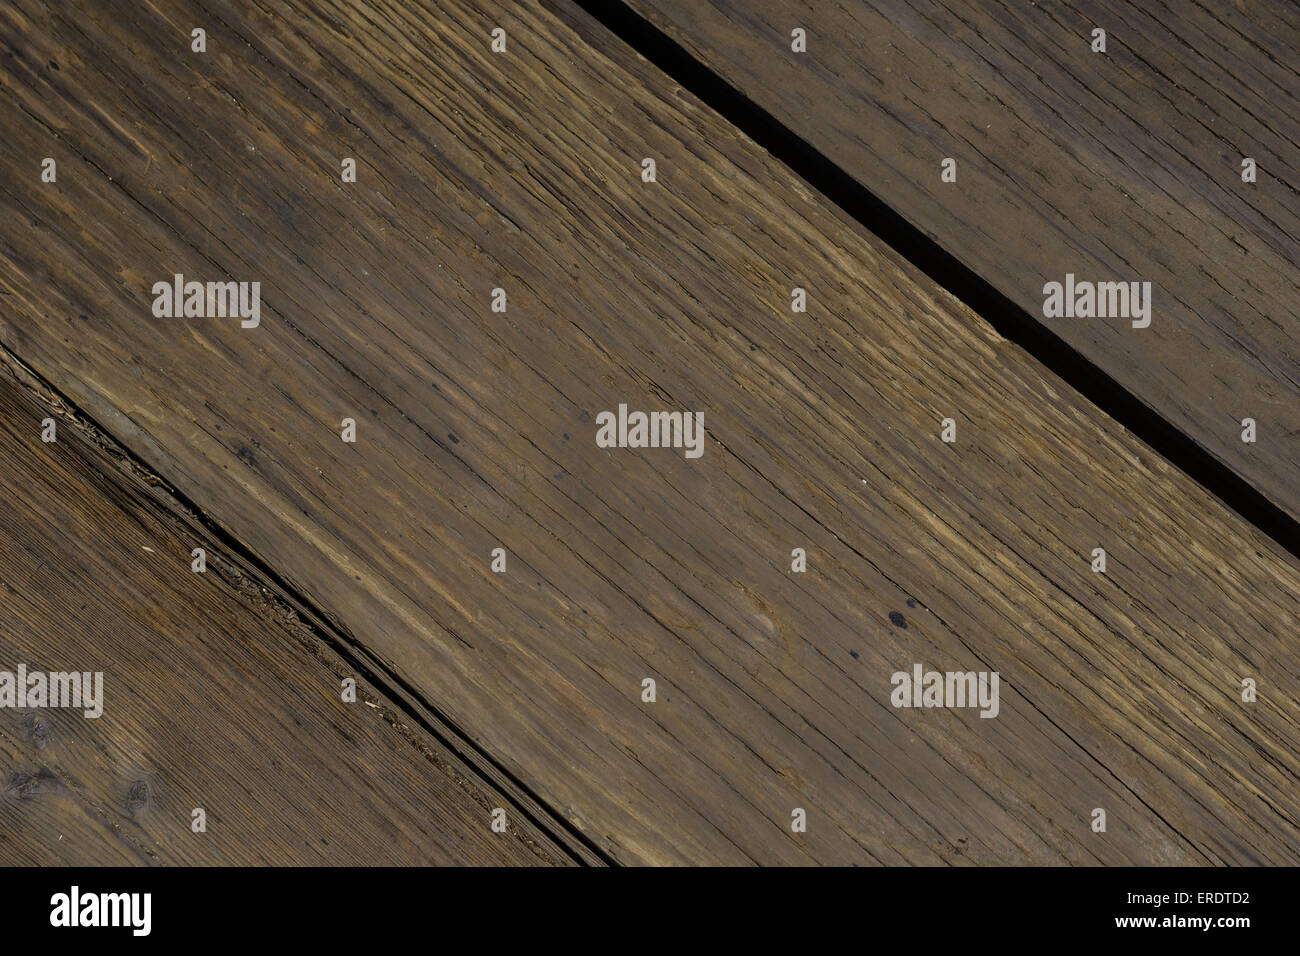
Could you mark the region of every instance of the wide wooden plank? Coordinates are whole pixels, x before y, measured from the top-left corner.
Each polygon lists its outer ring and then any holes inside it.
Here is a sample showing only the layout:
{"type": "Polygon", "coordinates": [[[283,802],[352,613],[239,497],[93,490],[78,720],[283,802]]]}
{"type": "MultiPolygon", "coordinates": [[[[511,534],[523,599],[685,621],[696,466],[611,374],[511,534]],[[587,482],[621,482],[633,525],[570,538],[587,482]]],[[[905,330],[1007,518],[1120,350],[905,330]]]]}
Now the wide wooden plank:
{"type": "Polygon", "coordinates": [[[617,862],[1296,862],[1298,678],[1288,665],[1300,574],[1295,561],[1126,434],[584,17],[522,4],[505,16],[478,1],[340,3],[164,4],[145,10],[19,3],[1,13],[7,138],[0,145],[0,338],[305,595],[617,862]],[[892,707],[891,675],[914,666],[1001,674],[999,715],[892,707]],[[704,412],[704,454],[597,447],[595,418],[619,406],[704,412]],[[261,321],[153,317],[151,287],[173,275],[262,282],[261,321]],[[39,157],[58,153],[58,183],[39,182],[39,157]],[[808,289],[808,313],[791,313],[791,286],[808,289]],[[208,53],[189,52],[192,27],[207,29],[208,53]],[[1242,677],[1259,680],[1259,701],[1240,701],[1242,677]],[[1090,571],[1090,552],[1108,549],[1108,573],[1090,571]],[[358,159],[358,182],[340,180],[342,158],[358,159]],[[808,571],[791,573],[791,549],[807,549],[808,571]],[[957,443],[939,440],[943,417],[957,420],[957,443]],[[657,159],[657,182],[642,182],[642,158],[657,159]],[[488,33],[501,25],[507,52],[492,53],[488,33]],[[1090,829],[1093,809],[1107,809],[1107,832],[1090,829]],[[507,312],[492,312],[493,288],[507,290],[507,312]],[[342,419],[357,421],[356,443],[341,441],[342,419]],[[808,811],[807,832],[791,830],[794,809],[808,811]],[[657,680],[656,702],[642,701],[643,679],[657,680]],[[496,547],[509,556],[504,574],[490,568],[496,547]]]}
{"type": "Polygon", "coordinates": [[[633,8],[818,150],[1294,517],[1300,517],[1300,270],[1300,72],[1300,9],[1284,0],[1247,0],[1232,4],[1198,2],[899,0],[790,4],[775,0],[626,0],[633,8]],[[1152,283],[1151,325],[1138,329],[1125,317],[1046,317],[1044,287],[1071,274],[1086,282],[1143,281],[1152,283]],[[1243,442],[1243,418],[1256,421],[1257,441],[1243,442]],[[792,51],[795,28],[806,30],[807,52],[792,51]],[[1242,159],[1256,162],[1256,181],[1243,183],[1242,159]],[[955,159],[956,181],[943,181],[941,163],[955,159]],[[1105,30],[1106,52],[1093,52],[1094,29],[1105,30]]]}
{"type": "Polygon", "coordinates": [[[3,706],[0,719],[0,864],[451,864],[536,865],[563,861],[568,857],[505,802],[512,827],[502,834],[490,831],[490,811],[505,801],[436,740],[407,724],[399,708],[360,679],[355,703],[341,701],[340,680],[354,673],[302,622],[207,540],[159,505],[141,476],[118,467],[96,434],[19,382],[21,367],[0,365],[0,550],[0,672],[100,672],[96,707],[3,706]],[[204,547],[209,564],[202,574],[190,569],[192,548],[204,547]],[[41,441],[46,418],[55,423],[55,442],[41,441]],[[196,807],[204,811],[203,832],[194,832],[196,807]]]}

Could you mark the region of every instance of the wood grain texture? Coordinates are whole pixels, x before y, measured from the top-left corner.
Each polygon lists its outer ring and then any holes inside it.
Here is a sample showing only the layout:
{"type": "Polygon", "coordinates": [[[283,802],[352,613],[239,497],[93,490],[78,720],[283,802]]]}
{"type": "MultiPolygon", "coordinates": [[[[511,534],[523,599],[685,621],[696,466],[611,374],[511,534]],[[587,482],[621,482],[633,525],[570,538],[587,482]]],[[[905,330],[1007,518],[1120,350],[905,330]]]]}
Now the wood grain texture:
{"type": "Polygon", "coordinates": [[[859,181],[937,242],[1293,516],[1300,516],[1300,175],[1296,144],[1300,139],[1300,8],[1283,0],[1196,2],[905,0],[788,3],[777,0],[627,0],[631,6],[859,181]],[[1146,280],[1153,284],[1152,325],[1136,330],[1124,318],[1043,318],[1044,284],[1070,274],[1092,282],[1146,280]],[[940,163],[949,156],[957,161],[957,182],[941,182],[940,163]],[[791,29],[807,30],[808,53],[791,52],[791,29]],[[1243,444],[1241,420],[1257,419],[1258,442],[1243,444]],[[1257,160],[1257,182],[1242,182],[1242,158],[1257,160]],[[1091,52],[1093,28],[1106,30],[1107,53],[1091,52]]]}
{"type": "Polygon", "coordinates": [[[540,865],[566,857],[516,813],[506,834],[490,832],[490,811],[505,802],[435,740],[405,725],[394,704],[359,680],[356,703],[341,702],[340,680],[354,674],[253,578],[222,558],[219,548],[159,506],[139,476],[119,468],[76,419],[19,385],[14,366],[0,366],[0,590],[0,670],[103,672],[103,714],[87,719],[81,709],[0,709],[0,864],[386,864],[540,865]],[[210,564],[202,575],[190,568],[192,547],[205,547],[210,564]],[[55,418],[58,441],[41,442],[42,419],[55,418]],[[206,813],[206,831],[193,833],[191,812],[198,806],[206,813]]]}
{"type": "Polygon", "coordinates": [[[20,2],[0,12],[6,130],[0,149],[0,339],[303,593],[612,858],[627,863],[1143,863],[1298,862],[1300,681],[1291,666],[1300,578],[1296,562],[1143,447],[584,17],[521,3],[507,15],[477,1],[340,3],[170,3],[130,10],[20,2]],[[173,274],[263,282],[262,323],[152,317],[150,285],[173,274]],[[593,418],[625,401],[633,408],[704,411],[705,455],[597,448],[593,418]],[[917,662],[942,670],[999,670],[1001,714],[891,708],[890,675],[917,662]],[[39,157],[60,156],[58,184],[38,182],[39,157]],[[487,33],[500,24],[511,38],[507,55],[491,54],[487,33]],[[187,52],[193,25],[208,29],[208,54],[187,52]],[[789,289],[809,289],[809,313],[791,315],[789,289]],[[1241,677],[1258,676],[1260,701],[1240,703],[1241,677]],[[1108,575],[1088,570],[1095,546],[1110,552],[1108,575]],[[958,419],[958,443],[940,443],[939,420],[958,419]],[[789,573],[793,547],[808,549],[809,572],[789,573]],[[358,157],[359,182],[339,181],[344,156],[358,157]],[[357,419],[357,444],[339,441],[342,417],[357,419]],[[492,288],[508,290],[508,313],[489,311],[492,288]],[[1107,807],[1109,831],[1091,833],[1089,813],[1107,807]],[[793,807],[809,811],[808,833],[791,833],[793,807]],[[658,183],[640,181],[644,156],[658,159],[658,183]],[[658,702],[641,703],[642,678],[658,680],[658,702]],[[496,546],[510,554],[505,575],[488,569],[496,546]]]}

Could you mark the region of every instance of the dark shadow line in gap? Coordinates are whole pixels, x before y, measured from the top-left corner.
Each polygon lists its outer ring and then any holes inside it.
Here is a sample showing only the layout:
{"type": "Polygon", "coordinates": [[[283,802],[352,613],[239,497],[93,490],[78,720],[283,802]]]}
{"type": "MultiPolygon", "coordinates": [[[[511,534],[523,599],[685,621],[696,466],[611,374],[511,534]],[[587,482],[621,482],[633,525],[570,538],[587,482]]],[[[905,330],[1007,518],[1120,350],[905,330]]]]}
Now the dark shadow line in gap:
{"type": "Polygon", "coordinates": [[[1300,559],[1300,523],[1201,445],[1170,422],[1022,308],[895,211],[850,174],[699,60],[664,32],[619,0],[571,0],[574,4],[767,151],[931,279],[987,321],[1000,335],[1016,344],[1174,466],[1294,556],[1300,559]]]}

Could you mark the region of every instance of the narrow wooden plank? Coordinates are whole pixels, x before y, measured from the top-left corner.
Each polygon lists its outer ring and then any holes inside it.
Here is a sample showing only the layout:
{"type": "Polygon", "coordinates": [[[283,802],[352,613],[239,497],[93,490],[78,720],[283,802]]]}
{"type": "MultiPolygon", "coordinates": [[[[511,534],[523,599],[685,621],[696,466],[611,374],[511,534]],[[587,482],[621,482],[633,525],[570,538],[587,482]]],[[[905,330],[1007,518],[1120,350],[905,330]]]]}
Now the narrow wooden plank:
{"type": "Polygon", "coordinates": [[[1295,144],[1300,141],[1300,11],[1292,3],[1254,0],[1231,4],[1076,0],[1032,3],[961,0],[858,0],[794,5],[776,0],[626,0],[633,8],[814,147],[1294,517],[1300,517],[1300,358],[1295,342],[1300,313],[1300,171],[1295,144]],[[1153,299],[1150,327],[1135,329],[1128,318],[1044,317],[1044,286],[1069,275],[1085,281],[1149,281],[1153,299]],[[1247,156],[1257,163],[1256,182],[1243,183],[1241,162],[1247,156]],[[792,51],[794,28],[806,30],[807,53],[792,51]],[[1256,443],[1242,442],[1244,417],[1256,421],[1256,443]],[[1093,52],[1093,29],[1106,31],[1106,52],[1093,52]],[[941,163],[956,160],[956,181],[943,182],[941,163]]]}
{"type": "Polygon", "coordinates": [[[622,862],[1296,862],[1298,687],[1284,643],[1295,631],[1300,568],[1059,383],[589,21],[521,4],[506,17],[472,0],[394,3],[163,5],[149,12],[17,5],[3,13],[7,137],[0,147],[1,338],[373,652],[611,857],[622,862]],[[705,412],[704,455],[596,447],[594,417],[618,406],[705,412]],[[171,274],[263,282],[261,321],[153,318],[151,285],[171,274]],[[1000,714],[891,707],[891,675],[913,666],[1000,673],[1000,714]],[[58,184],[38,182],[38,158],[59,152],[58,184]],[[1239,700],[1241,677],[1256,676],[1264,693],[1250,706],[1239,700]],[[208,53],[188,53],[189,29],[208,29],[208,53]],[[488,32],[499,24],[510,38],[506,54],[491,53],[488,32]],[[808,314],[790,313],[794,285],[809,290],[808,314]],[[1096,546],[1111,555],[1106,575],[1088,569],[1096,546]],[[358,158],[358,182],[340,181],[342,158],[358,158]],[[958,442],[939,441],[943,417],[958,420],[958,442]],[[790,573],[794,547],[808,550],[809,571],[790,573]],[[642,158],[657,159],[658,182],[641,181],[642,158]],[[494,287],[508,291],[508,312],[490,311],[494,287]],[[342,418],[357,420],[357,442],[340,441],[342,418]],[[1109,812],[1105,834],[1088,826],[1096,807],[1109,812]],[[807,833],[791,831],[793,809],[808,811],[807,833]],[[495,547],[509,554],[505,574],[489,567],[495,547]],[[645,677],[659,683],[653,705],[640,698],[645,677]]]}
{"type": "Polygon", "coordinates": [[[0,529],[0,671],[102,673],[97,709],[5,705],[0,714],[0,864],[448,864],[539,865],[565,859],[553,844],[516,813],[506,834],[490,831],[490,812],[504,801],[435,740],[405,724],[401,711],[361,679],[354,704],[342,701],[341,680],[354,674],[298,619],[174,515],[159,509],[139,477],[116,468],[93,433],[19,383],[13,367],[0,367],[0,529]],[[201,574],[190,569],[192,548],[204,548],[209,567],[201,574]],[[55,423],[55,442],[41,441],[46,418],[55,423]],[[194,809],[204,810],[203,832],[194,832],[194,809]]]}

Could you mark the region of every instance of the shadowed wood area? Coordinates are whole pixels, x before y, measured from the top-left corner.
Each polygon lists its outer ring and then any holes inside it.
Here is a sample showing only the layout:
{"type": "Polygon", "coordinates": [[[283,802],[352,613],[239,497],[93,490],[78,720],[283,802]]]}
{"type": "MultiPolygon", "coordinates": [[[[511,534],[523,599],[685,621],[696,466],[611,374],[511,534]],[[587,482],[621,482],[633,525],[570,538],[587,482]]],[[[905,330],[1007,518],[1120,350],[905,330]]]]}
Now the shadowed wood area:
{"type": "Polygon", "coordinates": [[[979,0],[876,0],[791,4],[775,0],[626,0],[637,11],[1125,387],[1294,517],[1300,517],[1300,356],[1295,343],[1300,317],[1300,72],[1300,9],[1284,0],[1243,0],[1233,3],[1078,0],[1029,3],[979,0]],[[1135,329],[1127,318],[1044,317],[1044,284],[1064,281],[1068,272],[1087,282],[1149,280],[1154,301],[1149,328],[1135,329]],[[1242,442],[1242,418],[1257,420],[1257,442],[1242,442]],[[792,52],[794,28],[806,30],[807,53],[792,52]],[[956,160],[956,182],[941,181],[941,162],[956,160]],[[1094,28],[1105,30],[1106,52],[1092,51],[1094,28]],[[1256,163],[1255,182],[1242,182],[1244,158],[1256,163]]]}
{"type": "Polygon", "coordinates": [[[119,467],[75,419],[18,384],[15,367],[0,367],[0,547],[0,670],[102,672],[101,716],[86,718],[86,707],[0,709],[0,864],[541,864],[566,858],[516,814],[506,834],[490,832],[490,811],[504,802],[440,745],[403,724],[396,707],[359,681],[356,703],[341,702],[340,678],[352,674],[312,632],[174,515],[160,508],[142,478],[119,467]],[[210,562],[204,574],[191,571],[191,549],[203,546],[210,562]],[[55,420],[57,442],[42,443],[42,420],[55,420]],[[205,810],[204,833],[192,831],[194,808],[205,810]]]}
{"type": "Polygon", "coordinates": [[[1298,863],[1300,679],[1291,665],[1300,589],[1297,561],[1163,462],[583,15],[473,2],[161,4],[152,9],[22,2],[0,11],[6,136],[0,143],[0,340],[359,643],[610,859],[623,863],[1298,863]],[[152,286],[172,277],[262,282],[260,325],[244,329],[237,318],[154,318],[152,286]],[[998,671],[1000,712],[891,707],[891,674],[920,665],[942,671],[998,671]],[[598,448],[595,418],[620,406],[704,413],[704,450],[598,448]],[[58,183],[39,182],[39,159],[58,156],[58,183]],[[189,52],[192,27],[207,29],[207,54],[189,52]],[[807,289],[808,313],[791,312],[791,288],[807,289]],[[1242,678],[1258,680],[1259,700],[1241,702],[1242,678]],[[791,573],[792,549],[807,549],[808,571],[791,573]],[[1095,547],[1108,551],[1106,574],[1089,569],[1095,547]],[[489,48],[496,25],[510,38],[504,55],[489,48]],[[941,419],[956,420],[957,442],[940,441],[941,419]],[[357,159],[356,183],[339,178],[346,157],[357,159]],[[1107,832],[1090,829],[1094,808],[1107,810],[1107,832]],[[644,157],[656,159],[657,182],[641,180],[644,157]],[[793,810],[807,811],[807,832],[791,831],[793,810]],[[345,417],[356,420],[356,442],[340,440],[345,417]]]}

